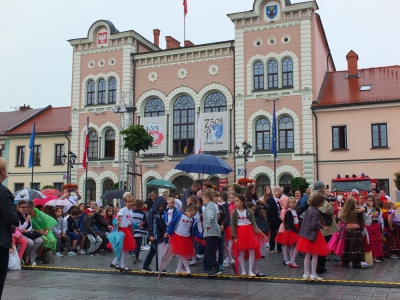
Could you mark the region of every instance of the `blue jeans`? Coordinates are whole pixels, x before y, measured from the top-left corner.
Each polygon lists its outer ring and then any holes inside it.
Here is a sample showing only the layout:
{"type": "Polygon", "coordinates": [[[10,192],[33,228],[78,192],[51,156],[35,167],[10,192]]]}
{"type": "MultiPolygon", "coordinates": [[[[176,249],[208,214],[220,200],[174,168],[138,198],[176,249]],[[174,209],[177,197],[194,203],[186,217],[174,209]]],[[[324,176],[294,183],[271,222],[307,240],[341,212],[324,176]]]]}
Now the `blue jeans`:
{"type": "Polygon", "coordinates": [[[218,250],[219,254],[218,259],[218,263],[220,266],[223,265],[224,255],[224,246],[225,238],[225,234],[223,231],[221,234],[221,238],[218,245],[218,250]]]}

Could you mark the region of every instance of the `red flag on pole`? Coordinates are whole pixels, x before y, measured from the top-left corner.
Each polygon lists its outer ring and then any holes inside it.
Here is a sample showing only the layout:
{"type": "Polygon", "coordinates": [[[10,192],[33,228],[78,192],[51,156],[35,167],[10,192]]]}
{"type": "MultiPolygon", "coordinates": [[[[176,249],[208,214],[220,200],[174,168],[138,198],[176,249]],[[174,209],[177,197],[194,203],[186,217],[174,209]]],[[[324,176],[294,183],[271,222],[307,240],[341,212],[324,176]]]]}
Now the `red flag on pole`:
{"type": "Polygon", "coordinates": [[[184,15],[186,16],[188,12],[188,9],[187,0],[183,0],[184,11],[184,15]]]}
{"type": "Polygon", "coordinates": [[[87,168],[88,156],[88,152],[87,154],[89,143],[88,128],[88,124],[86,127],[85,138],[84,149],[83,156],[83,160],[82,165],[85,170],[87,168]]]}

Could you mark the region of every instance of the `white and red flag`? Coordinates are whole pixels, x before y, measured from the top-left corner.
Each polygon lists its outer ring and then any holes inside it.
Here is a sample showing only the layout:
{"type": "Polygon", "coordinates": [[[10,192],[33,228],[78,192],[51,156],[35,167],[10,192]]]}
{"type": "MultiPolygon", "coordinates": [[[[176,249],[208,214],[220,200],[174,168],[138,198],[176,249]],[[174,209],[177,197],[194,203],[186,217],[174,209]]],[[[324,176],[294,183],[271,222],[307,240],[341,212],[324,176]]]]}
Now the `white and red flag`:
{"type": "Polygon", "coordinates": [[[183,0],[184,11],[184,15],[186,16],[188,12],[188,7],[187,0],[183,0]]]}

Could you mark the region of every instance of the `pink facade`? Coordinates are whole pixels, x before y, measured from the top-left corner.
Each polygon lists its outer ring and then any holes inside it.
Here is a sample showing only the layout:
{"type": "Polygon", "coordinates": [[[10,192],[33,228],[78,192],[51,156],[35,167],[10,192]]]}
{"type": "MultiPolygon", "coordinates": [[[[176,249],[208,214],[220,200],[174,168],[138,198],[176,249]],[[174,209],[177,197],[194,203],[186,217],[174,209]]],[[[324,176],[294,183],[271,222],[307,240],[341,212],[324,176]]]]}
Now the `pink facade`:
{"type": "MultiPolygon", "coordinates": [[[[229,184],[244,176],[242,170],[247,168],[247,176],[256,180],[259,191],[266,185],[286,184],[292,177],[304,176],[310,183],[314,181],[314,131],[311,104],[317,97],[325,75],[329,50],[321,23],[316,15],[317,5],[313,1],[296,4],[284,1],[249,0],[249,9],[253,3],[253,10],[227,15],[233,21],[235,40],[193,46],[186,40],[188,47],[160,50],[156,44],[159,32],[155,30],[155,45],[133,31],[119,32],[110,21],[100,20],[92,25],[86,38],[70,40],[74,53],[72,88],[72,124],[73,132],[72,151],[78,154],[81,162],[86,120],[89,116],[89,127],[92,132],[88,177],[91,181],[88,197],[99,199],[109,183],[127,177],[119,173],[122,157],[119,132],[121,128],[120,114],[113,113],[110,109],[121,105],[129,91],[133,96],[133,103],[137,108],[133,121],[143,123],[150,114],[149,101],[159,104],[157,114],[167,119],[163,135],[167,141],[164,152],[154,155],[142,153],[136,158],[136,172],[141,173],[143,182],[135,181],[136,196],[140,197],[147,192],[145,183],[153,178],[164,178],[185,189],[192,180],[197,179],[198,174],[187,174],[174,170],[175,165],[187,155],[195,151],[198,117],[203,116],[212,117],[211,111],[226,112],[225,130],[227,138],[222,151],[211,153],[224,159],[235,171],[228,175],[229,184]],[[191,137],[183,140],[182,125],[174,118],[178,101],[182,96],[193,104],[187,112],[194,118],[187,119],[191,137]],[[275,181],[271,149],[273,108],[274,100],[276,104],[278,151],[275,181]],[[245,166],[244,159],[236,156],[233,149],[245,141],[252,145],[252,153],[245,166]],[[116,97],[111,96],[116,85],[116,97]],[[94,91],[91,85],[91,80],[95,83],[94,91]]],[[[72,180],[83,186],[85,177],[85,170],[79,165],[72,180]]],[[[205,174],[200,177],[210,178],[217,184],[220,174],[205,174]]],[[[330,70],[335,69],[331,56],[328,60],[330,70]]],[[[170,38],[169,47],[175,46],[175,40],[170,38]]]]}

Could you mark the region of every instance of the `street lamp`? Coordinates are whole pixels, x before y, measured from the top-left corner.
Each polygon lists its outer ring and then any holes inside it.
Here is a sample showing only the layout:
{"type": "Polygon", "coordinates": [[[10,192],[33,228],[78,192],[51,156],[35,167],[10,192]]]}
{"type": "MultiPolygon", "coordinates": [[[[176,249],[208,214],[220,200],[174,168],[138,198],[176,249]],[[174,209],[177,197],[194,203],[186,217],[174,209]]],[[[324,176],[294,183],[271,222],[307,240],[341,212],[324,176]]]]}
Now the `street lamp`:
{"type": "Polygon", "coordinates": [[[244,177],[246,181],[247,170],[246,167],[247,157],[249,157],[251,152],[252,146],[245,141],[242,144],[243,149],[242,154],[239,154],[240,148],[238,145],[235,145],[234,149],[237,156],[240,157],[244,157],[244,177]]]}
{"type": "Polygon", "coordinates": [[[71,176],[73,165],[74,164],[75,164],[77,157],[73,152],[69,151],[68,153],[68,157],[65,153],[61,156],[63,164],[67,164],[67,184],[69,183],[70,185],[71,181],[71,176]]]}

